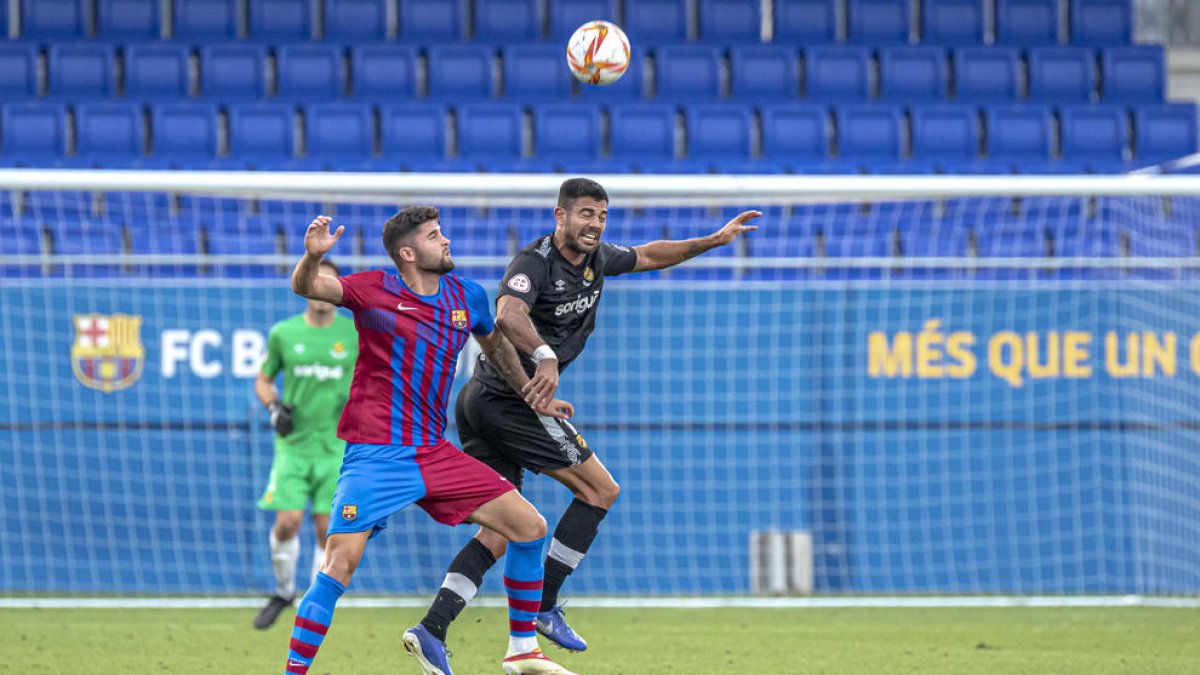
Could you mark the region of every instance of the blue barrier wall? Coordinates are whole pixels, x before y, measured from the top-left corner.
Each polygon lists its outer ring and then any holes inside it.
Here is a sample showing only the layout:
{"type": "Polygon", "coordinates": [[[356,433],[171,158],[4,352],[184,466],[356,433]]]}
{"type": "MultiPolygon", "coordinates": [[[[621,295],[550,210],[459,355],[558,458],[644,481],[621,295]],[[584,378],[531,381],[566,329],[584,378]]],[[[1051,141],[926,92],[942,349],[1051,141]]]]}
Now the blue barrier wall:
{"type": "MultiPolygon", "coordinates": [[[[577,405],[577,425],[623,487],[622,495],[567,594],[729,594],[749,591],[748,535],[754,529],[806,529],[813,533],[817,592],[1170,593],[1200,592],[1200,339],[1200,290],[1180,287],[967,285],[712,286],[613,281],[588,352],[564,377],[560,391],[577,405]]],[[[253,506],[269,470],[272,440],[250,388],[259,342],[272,321],[304,308],[285,288],[164,282],[149,288],[95,281],[90,286],[7,282],[0,292],[0,507],[0,587],[4,592],[237,593],[269,590],[268,517],[253,506]],[[139,316],[140,370],[109,380],[109,393],[87,386],[76,316],[139,316]]],[[[372,542],[354,588],[365,592],[431,593],[470,529],[438,526],[416,509],[393,518],[391,529],[372,542]]],[[[547,478],[529,477],[527,494],[553,524],[570,494],[547,478]]]]}

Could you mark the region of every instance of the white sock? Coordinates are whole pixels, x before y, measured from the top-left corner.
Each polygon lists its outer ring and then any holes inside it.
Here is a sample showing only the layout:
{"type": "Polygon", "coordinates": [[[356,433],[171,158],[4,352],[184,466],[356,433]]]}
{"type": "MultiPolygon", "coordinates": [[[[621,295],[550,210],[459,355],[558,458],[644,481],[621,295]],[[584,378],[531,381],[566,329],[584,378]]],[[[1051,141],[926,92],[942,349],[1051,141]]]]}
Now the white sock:
{"type": "Polygon", "coordinates": [[[510,639],[509,654],[521,654],[531,652],[538,648],[538,644],[536,636],[520,637],[510,635],[510,639]]]}
{"type": "Polygon", "coordinates": [[[325,553],[324,548],[314,543],[313,559],[312,566],[312,576],[309,584],[315,583],[317,574],[319,573],[323,565],[325,557],[325,553]]]}
{"type": "Polygon", "coordinates": [[[270,544],[272,561],[276,580],[276,594],[285,598],[293,598],[295,594],[295,579],[300,547],[299,536],[294,536],[290,539],[282,541],[277,540],[272,530],[270,537],[270,544]]]}

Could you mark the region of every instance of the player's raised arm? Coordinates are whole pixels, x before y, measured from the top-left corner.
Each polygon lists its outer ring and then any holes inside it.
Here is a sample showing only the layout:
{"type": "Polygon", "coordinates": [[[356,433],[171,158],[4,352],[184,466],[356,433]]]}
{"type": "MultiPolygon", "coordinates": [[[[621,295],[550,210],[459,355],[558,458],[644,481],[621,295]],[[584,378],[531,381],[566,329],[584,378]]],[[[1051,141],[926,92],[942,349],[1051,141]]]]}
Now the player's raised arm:
{"type": "Polygon", "coordinates": [[[730,244],[740,235],[758,229],[756,225],[747,225],[748,222],[762,215],[760,211],[744,211],[735,217],[718,230],[707,236],[684,240],[650,242],[633,248],[637,255],[637,262],[633,272],[657,270],[672,267],[715,248],[730,244]]]}
{"type": "Polygon", "coordinates": [[[516,349],[531,356],[537,365],[535,374],[523,387],[514,389],[520,392],[535,409],[548,403],[552,400],[557,387],[559,373],[557,356],[537,332],[530,317],[531,307],[520,298],[502,294],[497,301],[496,324],[516,349]]]}
{"type": "MultiPolygon", "coordinates": [[[[530,380],[520,363],[518,354],[511,343],[500,330],[495,330],[489,336],[475,336],[488,361],[514,390],[522,393],[530,380]]],[[[525,402],[539,414],[568,419],[574,415],[574,408],[569,402],[551,398],[537,398],[533,392],[524,393],[525,402]]]]}
{"type": "Polygon", "coordinates": [[[292,275],[292,287],[294,292],[306,298],[341,305],[343,298],[343,287],[336,277],[320,274],[320,264],[323,257],[344,233],[344,226],[340,226],[331,234],[329,230],[330,218],[326,216],[318,216],[309,225],[305,235],[305,244],[306,252],[297,264],[292,275]]]}

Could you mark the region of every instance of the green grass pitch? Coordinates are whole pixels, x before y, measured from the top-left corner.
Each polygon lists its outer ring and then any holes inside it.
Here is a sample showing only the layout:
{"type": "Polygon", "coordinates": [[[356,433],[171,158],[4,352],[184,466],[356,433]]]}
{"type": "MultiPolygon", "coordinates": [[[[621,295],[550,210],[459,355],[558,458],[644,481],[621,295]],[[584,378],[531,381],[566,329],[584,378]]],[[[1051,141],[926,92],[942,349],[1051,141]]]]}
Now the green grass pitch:
{"type": "MultiPolygon", "coordinates": [[[[569,654],[552,648],[548,653],[582,675],[706,674],[717,673],[864,675],[895,673],[930,675],[1169,674],[1200,673],[1200,613],[1195,609],[1122,607],[1088,608],[613,609],[574,608],[568,618],[593,646],[586,654],[569,654]]],[[[251,627],[254,610],[206,609],[1,609],[0,673],[90,674],[223,673],[282,673],[292,615],[287,611],[274,628],[260,633],[251,627]]],[[[311,671],[312,675],[418,674],[419,668],[400,646],[399,633],[422,616],[420,609],[338,609],[333,626],[311,671]]],[[[500,608],[469,608],[454,626],[449,640],[455,674],[499,673],[506,637],[506,616],[500,608]]]]}

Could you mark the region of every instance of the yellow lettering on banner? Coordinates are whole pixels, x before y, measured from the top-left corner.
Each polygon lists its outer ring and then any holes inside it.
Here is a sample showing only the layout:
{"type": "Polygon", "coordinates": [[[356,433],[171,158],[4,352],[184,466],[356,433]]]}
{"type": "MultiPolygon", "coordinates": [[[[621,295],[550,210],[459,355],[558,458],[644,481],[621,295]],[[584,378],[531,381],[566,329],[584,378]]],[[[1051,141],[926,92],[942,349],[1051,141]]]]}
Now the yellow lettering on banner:
{"type": "Polygon", "coordinates": [[[1026,337],[1026,350],[1029,375],[1035,379],[1043,379],[1059,377],[1060,371],[1060,348],[1059,335],[1056,331],[1046,334],[1046,359],[1044,363],[1039,362],[1040,345],[1037,332],[1027,332],[1026,337]]]}
{"type": "Polygon", "coordinates": [[[893,345],[889,346],[887,333],[877,331],[869,334],[868,342],[869,376],[874,377],[911,377],[913,370],[913,347],[911,334],[907,332],[897,333],[893,345]]]}
{"type": "Polygon", "coordinates": [[[949,358],[953,359],[958,363],[945,366],[945,372],[951,377],[960,379],[969,378],[975,373],[977,366],[977,358],[969,348],[975,345],[976,339],[974,335],[964,330],[951,334],[946,344],[946,353],[949,358]]]}
{"type": "Polygon", "coordinates": [[[1089,362],[1089,348],[1092,338],[1090,333],[1078,331],[1067,331],[1063,337],[1064,346],[1063,351],[1064,366],[1063,371],[1067,378],[1087,378],[1092,376],[1092,367],[1089,362]]]}
{"type": "Polygon", "coordinates": [[[1192,338],[1189,346],[1191,370],[1200,376],[1200,333],[1196,333],[1192,338]]]}
{"type": "Polygon", "coordinates": [[[940,331],[940,319],[930,319],[924,325],[917,337],[917,345],[916,356],[918,377],[922,379],[934,379],[941,378],[944,374],[944,369],[941,363],[944,354],[941,347],[944,343],[945,337],[940,331]]]}
{"type": "Polygon", "coordinates": [[[1007,382],[1012,386],[1018,388],[1023,386],[1021,371],[1023,366],[1022,339],[1017,333],[1010,331],[1002,331],[993,335],[989,341],[988,348],[988,361],[991,372],[1007,382]],[[1007,361],[1004,357],[1006,348],[1011,358],[1007,361]]]}
{"type": "Polygon", "coordinates": [[[1138,373],[1139,363],[1139,337],[1137,333],[1126,334],[1126,359],[1123,364],[1120,359],[1120,336],[1115,332],[1110,331],[1105,334],[1105,360],[1106,370],[1110,377],[1117,378],[1135,377],[1138,373]]]}
{"type": "Polygon", "coordinates": [[[1147,331],[1142,333],[1143,376],[1150,378],[1156,375],[1156,364],[1167,377],[1174,377],[1176,373],[1177,349],[1176,335],[1172,332],[1168,332],[1162,336],[1163,342],[1156,333],[1147,331]]]}

